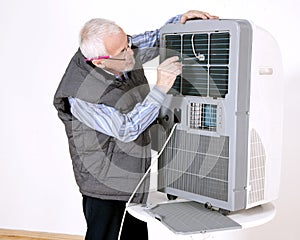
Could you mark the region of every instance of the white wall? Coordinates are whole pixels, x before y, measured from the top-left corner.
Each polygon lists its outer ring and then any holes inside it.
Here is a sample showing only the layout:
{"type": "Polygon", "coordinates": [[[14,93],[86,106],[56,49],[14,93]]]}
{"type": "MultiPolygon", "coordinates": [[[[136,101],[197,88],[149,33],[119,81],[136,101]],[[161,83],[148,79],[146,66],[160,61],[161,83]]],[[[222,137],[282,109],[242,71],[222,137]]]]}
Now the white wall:
{"type": "Polygon", "coordinates": [[[298,204],[300,200],[298,170],[300,168],[299,153],[300,116],[298,103],[300,102],[299,57],[300,52],[298,22],[299,5],[296,0],[254,0],[250,1],[232,0],[189,0],[139,1],[53,0],[13,0],[7,1],[1,0],[0,5],[1,32],[0,43],[1,88],[0,101],[1,107],[0,130],[1,134],[0,143],[0,228],[6,228],[79,234],[84,234],[85,225],[81,209],[81,198],[74,180],[63,124],[59,121],[52,103],[53,95],[71,56],[77,49],[78,32],[85,21],[93,17],[102,17],[115,20],[130,34],[137,33],[159,27],[171,16],[192,9],[204,10],[218,15],[222,18],[242,18],[252,20],[258,25],[270,31],[278,41],[282,51],[285,73],[285,85],[284,150],[280,198],[276,201],[277,215],[273,221],[260,227],[237,232],[232,239],[283,239],[288,240],[299,239],[298,217],[300,213],[298,204]],[[141,2],[148,7],[141,7],[141,2]]]}

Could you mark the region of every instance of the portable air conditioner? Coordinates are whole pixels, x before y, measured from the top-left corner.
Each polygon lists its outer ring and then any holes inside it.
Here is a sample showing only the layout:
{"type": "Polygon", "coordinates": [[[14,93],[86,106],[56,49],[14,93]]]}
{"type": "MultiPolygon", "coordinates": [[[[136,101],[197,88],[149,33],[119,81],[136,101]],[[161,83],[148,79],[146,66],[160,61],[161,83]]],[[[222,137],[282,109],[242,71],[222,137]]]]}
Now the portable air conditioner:
{"type": "Polygon", "coordinates": [[[246,20],[222,20],[195,20],[189,21],[185,24],[177,23],[167,25],[161,29],[160,45],[160,62],[176,54],[182,62],[182,74],[178,76],[161,109],[159,116],[160,129],[157,138],[153,140],[162,146],[175,123],[177,123],[175,131],[158,161],[158,189],[170,196],[181,197],[227,211],[235,211],[249,208],[269,202],[277,198],[279,190],[281,161],[283,84],[281,56],[277,43],[269,33],[246,20]]]}

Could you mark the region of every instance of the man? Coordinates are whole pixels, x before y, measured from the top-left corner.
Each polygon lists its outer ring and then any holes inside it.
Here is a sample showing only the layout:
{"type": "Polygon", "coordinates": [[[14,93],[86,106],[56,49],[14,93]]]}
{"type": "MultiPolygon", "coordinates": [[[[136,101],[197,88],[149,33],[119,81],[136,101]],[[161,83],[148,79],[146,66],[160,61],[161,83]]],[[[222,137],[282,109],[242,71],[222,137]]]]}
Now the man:
{"type": "MultiPolygon", "coordinates": [[[[151,158],[151,147],[149,127],[156,118],[160,107],[164,100],[165,95],[172,86],[176,78],[181,72],[181,64],[176,57],[169,58],[159,65],[157,72],[157,81],[151,92],[141,65],[157,56],[159,43],[159,30],[148,32],[130,37],[119,26],[109,20],[101,19],[91,19],[82,29],[80,35],[80,48],[71,60],[54,97],[54,103],[60,118],[64,123],[69,143],[69,147],[76,181],[83,196],[83,209],[87,224],[86,240],[117,240],[126,201],[130,198],[132,193],[150,164],[151,158]]],[[[134,218],[128,214],[125,219],[124,226],[121,239],[148,239],[147,228],[146,224],[134,218]]],[[[194,18],[211,19],[218,18],[202,11],[188,11],[169,20],[168,24],[179,20],[184,24],[186,20],[194,18]]],[[[149,179],[146,179],[133,197],[131,202],[146,203],[149,179]]]]}

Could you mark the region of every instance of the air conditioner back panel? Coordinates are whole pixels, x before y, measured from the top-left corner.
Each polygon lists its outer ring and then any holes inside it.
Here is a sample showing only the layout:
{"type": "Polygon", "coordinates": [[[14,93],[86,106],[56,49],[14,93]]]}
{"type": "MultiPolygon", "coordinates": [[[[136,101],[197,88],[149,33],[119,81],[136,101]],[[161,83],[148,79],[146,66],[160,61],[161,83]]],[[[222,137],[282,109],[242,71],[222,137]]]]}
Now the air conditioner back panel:
{"type": "MultiPolygon", "coordinates": [[[[251,113],[258,117],[257,112],[261,111],[261,106],[252,106],[251,91],[258,91],[250,85],[258,86],[256,80],[253,76],[252,55],[256,47],[253,42],[253,35],[255,31],[252,24],[246,20],[199,20],[195,21],[189,21],[185,24],[170,24],[161,29],[161,39],[160,62],[171,56],[178,56],[182,62],[182,74],[176,78],[175,84],[169,92],[160,112],[161,124],[166,132],[160,131],[156,140],[162,144],[175,122],[179,122],[175,131],[164,152],[159,159],[158,188],[164,192],[203,203],[209,203],[214,206],[233,211],[253,206],[266,199],[265,194],[266,190],[263,177],[269,155],[260,155],[257,160],[255,149],[263,150],[265,145],[262,141],[263,133],[252,130],[251,113]],[[252,166],[258,162],[262,165],[259,169],[252,166]]],[[[264,111],[268,111],[268,106],[264,106],[264,111]]]]}

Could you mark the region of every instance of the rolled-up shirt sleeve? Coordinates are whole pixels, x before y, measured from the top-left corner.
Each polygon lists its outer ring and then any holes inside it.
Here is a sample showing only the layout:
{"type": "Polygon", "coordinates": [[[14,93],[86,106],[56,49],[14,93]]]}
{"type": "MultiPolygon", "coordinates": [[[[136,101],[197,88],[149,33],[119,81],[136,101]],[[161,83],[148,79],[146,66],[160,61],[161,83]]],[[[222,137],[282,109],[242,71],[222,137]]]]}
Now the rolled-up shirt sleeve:
{"type": "Polygon", "coordinates": [[[89,127],[97,131],[116,138],[121,141],[126,142],[134,141],[157,117],[159,110],[166,96],[159,88],[155,86],[141,103],[137,103],[131,111],[125,114],[112,107],[102,104],[98,104],[90,103],[74,97],[69,97],[68,99],[71,106],[71,113],[80,121],[89,127]]]}

